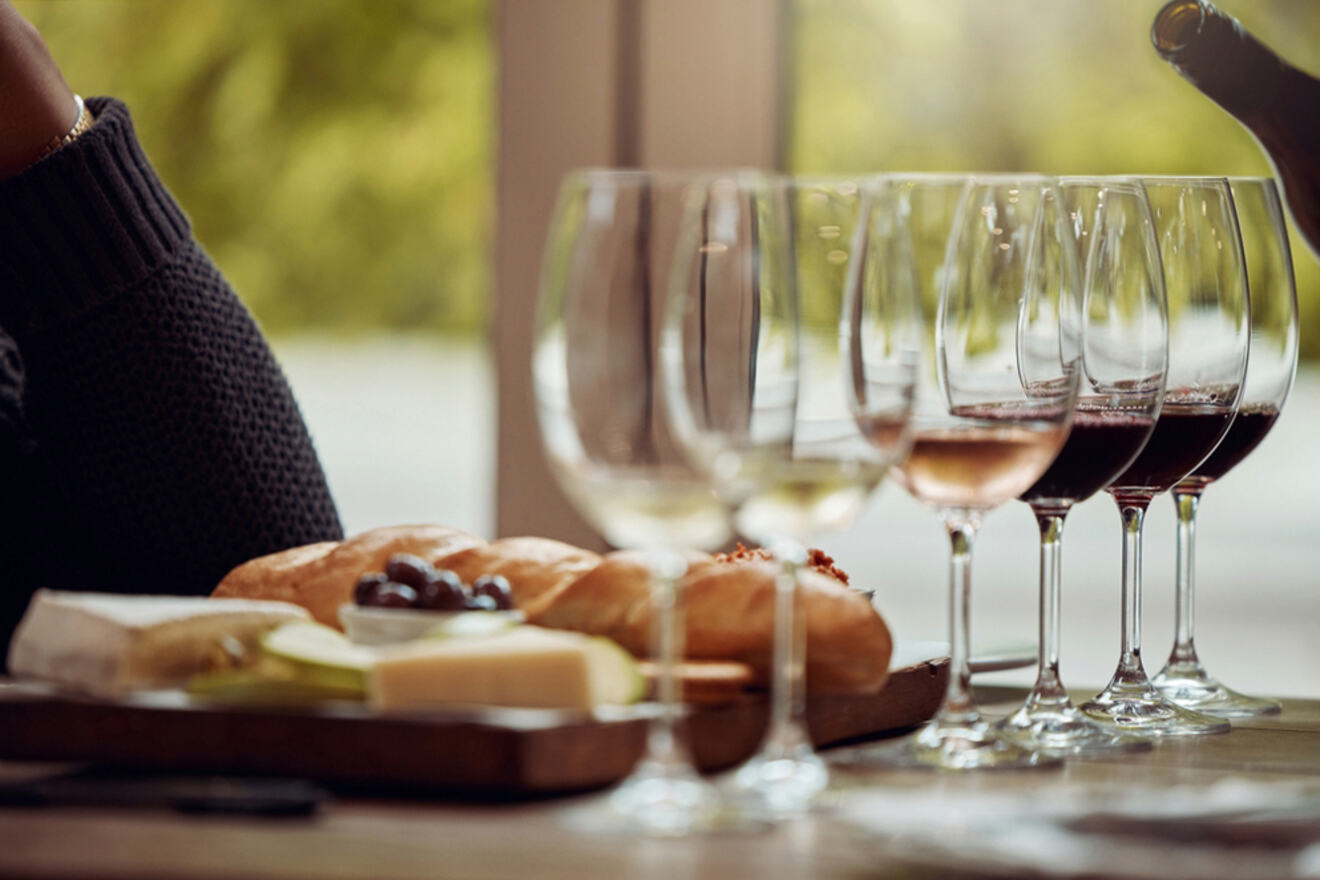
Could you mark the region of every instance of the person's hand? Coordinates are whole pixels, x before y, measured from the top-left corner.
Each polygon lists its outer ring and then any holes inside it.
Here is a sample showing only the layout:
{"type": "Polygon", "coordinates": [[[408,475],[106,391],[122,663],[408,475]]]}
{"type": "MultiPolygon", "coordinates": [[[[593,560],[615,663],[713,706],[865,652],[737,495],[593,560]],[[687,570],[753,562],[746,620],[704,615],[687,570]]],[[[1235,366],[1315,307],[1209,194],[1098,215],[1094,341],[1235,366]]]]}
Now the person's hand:
{"type": "Polygon", "coordinates": [[[44,146],[53,139],[68,133],[78,119],[74,96],[36,29],[20,15],[9,0],[0,0],[0,181],[14,176],[37,160],[44,146]]]}

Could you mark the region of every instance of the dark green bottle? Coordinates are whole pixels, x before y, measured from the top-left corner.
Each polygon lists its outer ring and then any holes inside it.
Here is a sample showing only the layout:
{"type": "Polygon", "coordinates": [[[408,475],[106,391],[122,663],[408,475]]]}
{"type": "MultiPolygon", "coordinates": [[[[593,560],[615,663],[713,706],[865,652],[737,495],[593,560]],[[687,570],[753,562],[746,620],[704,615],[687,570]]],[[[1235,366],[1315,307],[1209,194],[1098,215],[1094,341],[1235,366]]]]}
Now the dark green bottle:
{"type": "Polygon", "coordinates": [[[1158,12],[1150,35],[1158,53],[1185,78],[1245,125],[1269,155],[1279,178],[1295,222],[1313,250],[1320,256],[1320,81],[1286,62],[1242,28],[1239,22],[1204,0],[1172,0],[1158,12]]]}

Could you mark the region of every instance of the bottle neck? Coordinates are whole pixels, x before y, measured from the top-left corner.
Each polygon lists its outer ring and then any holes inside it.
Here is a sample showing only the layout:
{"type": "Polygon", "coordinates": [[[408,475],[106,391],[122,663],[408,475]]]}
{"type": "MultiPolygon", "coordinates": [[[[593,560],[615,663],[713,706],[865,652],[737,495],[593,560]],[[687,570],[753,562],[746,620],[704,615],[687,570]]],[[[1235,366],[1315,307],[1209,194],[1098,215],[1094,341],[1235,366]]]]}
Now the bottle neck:
{"type": "Polygon", "coordinates": [[[1203,0],[1171,0],[1157,15],[1150,34],[1156,51],[1185,78],[1230,113],[1248,124],[1268,117],[1291,90],[1290,79],[1307,76],[1289,65],[1242,28],[1239,22],[1203,0]]]}

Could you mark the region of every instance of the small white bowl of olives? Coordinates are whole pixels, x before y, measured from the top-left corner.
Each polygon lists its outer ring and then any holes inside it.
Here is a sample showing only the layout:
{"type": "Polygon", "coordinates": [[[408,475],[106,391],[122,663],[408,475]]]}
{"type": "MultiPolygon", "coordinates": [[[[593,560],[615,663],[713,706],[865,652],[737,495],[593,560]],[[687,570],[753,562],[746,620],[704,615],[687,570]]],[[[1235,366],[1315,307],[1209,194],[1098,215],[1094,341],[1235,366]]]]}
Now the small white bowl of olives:
{"type": "Polygon", "coordinates": [[[339,607],[340,621],[352,642],[368,645],[387,644],[430,636],[445,637],[479,636],[493,634],[522,622],[524,615],[514,608],[511,588],[506,579],[498,575],[483,575],[468,586],[453,571],[437,570],[424,560],[411,554],[397,554],[389,559],[384,572],[364,572],[355,586],[352,602],[339,607]]]}

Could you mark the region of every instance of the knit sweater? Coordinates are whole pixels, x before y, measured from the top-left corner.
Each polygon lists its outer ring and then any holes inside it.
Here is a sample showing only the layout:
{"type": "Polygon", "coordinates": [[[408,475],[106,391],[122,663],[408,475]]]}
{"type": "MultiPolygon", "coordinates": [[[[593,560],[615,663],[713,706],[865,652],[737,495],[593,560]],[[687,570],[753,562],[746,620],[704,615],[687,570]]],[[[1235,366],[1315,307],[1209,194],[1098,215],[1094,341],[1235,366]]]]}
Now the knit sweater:
{"type": "Polygon", "coordinates": [[[343,537],[325,477],[286,380],[253,318],[192,236],[188,220],[156,176],[135,137],[128,109],[112,99],[89,100],[97,122],[86,134],[0,186],[0,664],[12,630],[36,587],[143,593],[207,594],[230,568],[250,558],[296,545],[343,537]]]}

